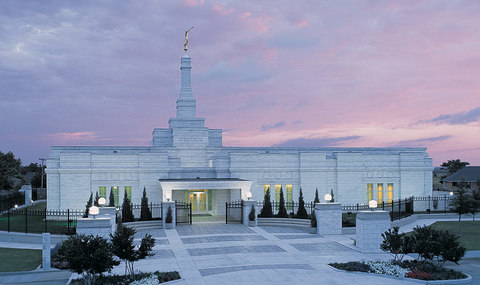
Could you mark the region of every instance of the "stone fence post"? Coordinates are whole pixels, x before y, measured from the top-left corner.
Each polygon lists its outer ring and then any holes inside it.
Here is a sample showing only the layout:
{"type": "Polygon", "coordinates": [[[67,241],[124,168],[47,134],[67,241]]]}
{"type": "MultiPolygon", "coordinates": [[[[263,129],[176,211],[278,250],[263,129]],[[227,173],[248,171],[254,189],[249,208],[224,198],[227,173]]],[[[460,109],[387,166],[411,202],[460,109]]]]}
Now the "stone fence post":
{"type": "Polygon", "coordinates": [[[249,215],[252,208],[253,206],[255,210],[255,215],[254,226],[257,226],[257,217],[258,213],[256,207],[256,201],[254,200],[243,200],[243,211],[242,215],[243,221],[243,225],[248,226],[249,226],[249,215]]]}
{"type": "Polygon", "coordinates": [[[317,234],[322,235],[338,234],[342,234],[342,207],[340,203],[315,203],[315,212],[317,224],[317,234]]]}
{"type": "Polygon", "coordinates": [[[361,211],[357,213],[356,220],[356,245],[359,250],[363,253],[377,253],[382,252],[380,246],[383,240],[381,234],[388,230],[391,225],[389,211],[361,211]]]}

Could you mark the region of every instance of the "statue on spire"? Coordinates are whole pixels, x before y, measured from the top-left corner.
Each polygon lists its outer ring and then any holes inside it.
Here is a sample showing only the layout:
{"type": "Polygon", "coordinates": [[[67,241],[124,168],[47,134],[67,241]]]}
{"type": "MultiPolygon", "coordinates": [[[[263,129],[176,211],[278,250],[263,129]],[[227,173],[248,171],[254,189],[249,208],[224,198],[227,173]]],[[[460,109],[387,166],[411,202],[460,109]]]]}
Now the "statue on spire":
{"type": "Polygon", "coordinates": [[[190,31],[191,30],[194,28],[192,26],[191,28],[185,31],[185,40],[184,47],[184,51],[187,52],[188,48],[187,46],[188,42],[188,34],[190,31]]]}

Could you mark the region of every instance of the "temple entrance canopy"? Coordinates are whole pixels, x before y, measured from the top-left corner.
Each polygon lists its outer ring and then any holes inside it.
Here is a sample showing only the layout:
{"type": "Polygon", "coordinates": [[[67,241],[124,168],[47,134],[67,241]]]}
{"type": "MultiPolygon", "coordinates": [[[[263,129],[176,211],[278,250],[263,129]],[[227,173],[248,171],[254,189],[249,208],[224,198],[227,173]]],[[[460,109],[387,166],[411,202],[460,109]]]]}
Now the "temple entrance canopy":
{"type": "Polygon", "coordinates": [[[184,202],[192,204],[192,214],[200,214],[225,215],[225,202],[238,201],[246,198],[246,193],[250,192],[252,181],[237,179],[211,179],[200,178],[196,179],[159,179],[164,201],[171,200],[184,202]]]}

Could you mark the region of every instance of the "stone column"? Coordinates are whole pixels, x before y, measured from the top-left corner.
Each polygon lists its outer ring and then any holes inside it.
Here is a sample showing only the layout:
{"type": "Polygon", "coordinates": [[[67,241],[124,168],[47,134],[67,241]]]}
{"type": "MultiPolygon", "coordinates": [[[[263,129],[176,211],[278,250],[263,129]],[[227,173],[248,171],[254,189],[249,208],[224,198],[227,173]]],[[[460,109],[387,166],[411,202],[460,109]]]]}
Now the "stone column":
{"type": "Polygon", "coordinates": [[[51,269],[51,240],[50,233],[42,233],[42,270],[47,270],[51,269]]]}
{"type": "Polygon", "coordinates": [[[380,248],[380,244],[382,243],[383,239],[381,235],[383,233],[389,229],[391,225],[389,213],[388,211],[361,211],[357,213],[356,220],[356,245],[359,250],[363,253],[378,253],[383,251],[380,248]]]}
{"type": "Polygon", "coordinates": [[[32,204],[32,189],[31,185],[23,185],[19,191],[20,192],[24,192],[25,205],[28,206],[32,204]]]}
{"type": "Polygon", "coordinates": [[[254,200],[243,200],[243,214],[242,212],[243,218],[243,225],[248,226],[249,224],[249,215],[252,207],[254,207],[255,211],[255,217],[254,226],[257,226],[257,216],[258,214],[256,206],[256,201],[254,200]]]}
{"type": "Polygon", "coordinates": [[[175,203],[174,201],[171,201],[167,202],[162,202],[162,225],[164,229],[168,228],[175,229],[176,227],[176,212],[175,203]],[[167,226],[166,220],[167,212],[169,207],[171,207],[172,213],[172,221],[171,225],[167,226]]]}
{"type": "Polygon", "coordinates": [[[321,235],[338,234],[342,234],[342,208],[340,203],[315,203],[315,212],[317,223],[317,234],[321,235]]]}
{"type": "Polygon", "coordinates": [[[116,224],[116,208],[114,207],[99,207],[99,214],[95,217],[98,218],[109,218],[110,220],[111,228],[111,232],[114,233],[115,233],[117,225],[116,224]]]}

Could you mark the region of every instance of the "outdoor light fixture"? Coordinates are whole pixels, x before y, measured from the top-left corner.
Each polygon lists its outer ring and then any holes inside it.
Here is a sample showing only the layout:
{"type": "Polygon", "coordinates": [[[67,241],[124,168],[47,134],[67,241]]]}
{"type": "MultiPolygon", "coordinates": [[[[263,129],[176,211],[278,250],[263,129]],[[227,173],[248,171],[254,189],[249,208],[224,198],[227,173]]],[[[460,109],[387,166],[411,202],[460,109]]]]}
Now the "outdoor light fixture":
{"type": "Polygon", "coordinates": [[[332,198],[331,194],[325,194],[324,198],[326,202],[330,202],[332,199],[332,198]]]}
{"type": "Polygon", "coordinates": [[[376,207],[377,209],[378,204],[376,200],[370,200],[368,204],[370,209],[371,209],[373,212],[376,207]]]}
{"type": "Polygon", "coordinates": [[[454,192],[450,192],[450,196],[453,196],[454,194],[454,192]]]}
{"type": "Polygon", "coordinates": [[[165,194],[165,198],[167,201],[168,203],[171,199],[171,195],[165,194]]]}
{"type": "Polygon", "coordinates": [[[99,214],[99,208],[95,206],[93,206],[89,208],[89,214],[93,216],[95,220],[95,216],[99,214]]]}
{"type": "Polygon", "coordinates": [[[15,203],[14,208],[18,208],[18,205],[16,204],[15,203]]]}
{"type": "Polygon", "coordinates": [[[102,197],[98,199],[98,203],[101,207],[105,206],[106,203],[106,199],[102,197]]]}
{"type": "Polygon", "coordinates": [[[34,203],[34,201],[32,200],[29,202],[34,203]]]}
{"type": "Polygon", "coordinates": [[[250,200],[252,197],[252,193],[251,192],[247,192],[245,195],[245,197],[248,199],[246,200],[250,200]]]}

